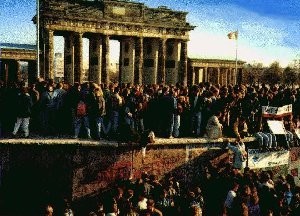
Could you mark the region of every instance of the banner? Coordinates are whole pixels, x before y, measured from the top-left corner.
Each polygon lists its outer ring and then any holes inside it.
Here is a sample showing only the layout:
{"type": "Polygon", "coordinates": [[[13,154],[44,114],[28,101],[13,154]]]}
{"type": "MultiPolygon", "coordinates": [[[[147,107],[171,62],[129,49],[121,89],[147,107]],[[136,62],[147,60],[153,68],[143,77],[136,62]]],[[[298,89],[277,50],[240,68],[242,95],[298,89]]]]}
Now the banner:
{"type": "Polygon", "coordinates": [[[284,126],[283,121],[270,120],[268,121],[267,122],[267,123],[270,129],[273,134],[286,134],[286,131],[284,126]]]}
{"type": "Polygon", "coordinates": [[[281,117],[289,115],[293,114],[292,113],[292,104],[291,104],[289,105],[288,105],[281,107],[262,106],[262,116],[265,117],[281,117]]]}
{"type": "Polygon", "coordinates": [[[248,149],[248,165],[250,169],[257,169],[270,167],[274,167],[288,164],[289,162],[290,151],[286,151],[266,152],[261,152],[260,150],[256,149],[248,149]]]}

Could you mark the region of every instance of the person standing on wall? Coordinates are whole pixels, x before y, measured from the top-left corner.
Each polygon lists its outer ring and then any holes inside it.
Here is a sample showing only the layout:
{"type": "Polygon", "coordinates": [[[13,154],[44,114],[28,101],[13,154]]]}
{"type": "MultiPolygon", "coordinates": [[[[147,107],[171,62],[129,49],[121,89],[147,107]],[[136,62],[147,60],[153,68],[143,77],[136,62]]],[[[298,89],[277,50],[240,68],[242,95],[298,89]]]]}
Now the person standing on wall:
{"type": "Polygon", "coordinates": [[[95,133],[96,139],[101,139],[101,133],[103,126],[103,117],[106,113],[105,102],[103,95],[103,93],[101,87],[96,84],[93,83],[90,88],[90,92],[88,93],[86,101],[87,103],[88,114],[90,122],[95,126],[95,133]]]}
{"type": "Polygon", "coordinates": [[[198,86],[192,86],[191,90],[191,94],[189,99],[190,109],[190,120],[192,135],[196,137],[200,137],[200,133],[202,116],[202,110],[204,106],[204,99],[200,94],[200,90],[198,86]]]}
{"type": "Polygon", "coordinates": [[[29,137],[29,123],[31,114],[32,104],[33,106],[32,101],[30,95],[29,96],[27,87],[22,87],[17,99],[17,108],[16,106],[17,111],[16,113],[17,117],[17,121],[15,122],[14,129],[12,133],[13,137],[15,137],[21,125],[24,132],[24,137],[27,138],[29,137]]]}

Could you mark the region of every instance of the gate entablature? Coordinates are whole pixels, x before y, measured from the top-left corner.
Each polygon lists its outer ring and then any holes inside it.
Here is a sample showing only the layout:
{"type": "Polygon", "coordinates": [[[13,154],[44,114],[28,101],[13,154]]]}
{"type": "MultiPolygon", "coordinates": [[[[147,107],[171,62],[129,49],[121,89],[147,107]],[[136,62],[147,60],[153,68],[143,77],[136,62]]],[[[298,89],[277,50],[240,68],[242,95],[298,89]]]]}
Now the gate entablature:
{"type": "Polygon", "coordinates": [[[125,35],[149,37],[156,37],[175,38],[189,40],[189,34],[187,33],[195,28],[185,21],[188,12],[174,11],[165,7],[153,8],[149,8],[142,3],[138,3],[123,1],[96,1],[92,2],[80,1],[66,1],[44,0],[49,3],[44,5],[44,7],[42,7],[40,16],[44,23],[44,28],[55,30],[74,30],[75,27],[77,31],[99,33],[114,35],[125,35]]]}

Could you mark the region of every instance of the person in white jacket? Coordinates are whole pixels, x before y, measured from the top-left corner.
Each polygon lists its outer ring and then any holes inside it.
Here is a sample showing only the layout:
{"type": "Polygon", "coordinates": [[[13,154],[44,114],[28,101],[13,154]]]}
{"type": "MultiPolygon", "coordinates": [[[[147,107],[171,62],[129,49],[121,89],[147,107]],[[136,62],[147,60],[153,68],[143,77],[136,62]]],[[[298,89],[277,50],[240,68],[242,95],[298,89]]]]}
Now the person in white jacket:
{"type": "Polygon", "coordinates": [[[233,168],[241,170],[241,169],[245,168],[246,164],[247,157],[247,153],[245,149],[245,144],[242,142],[235,142],[234,146],[229,143],[228,144],[228,148],[232,151],[234,152],[234,157],[233,168]]]}

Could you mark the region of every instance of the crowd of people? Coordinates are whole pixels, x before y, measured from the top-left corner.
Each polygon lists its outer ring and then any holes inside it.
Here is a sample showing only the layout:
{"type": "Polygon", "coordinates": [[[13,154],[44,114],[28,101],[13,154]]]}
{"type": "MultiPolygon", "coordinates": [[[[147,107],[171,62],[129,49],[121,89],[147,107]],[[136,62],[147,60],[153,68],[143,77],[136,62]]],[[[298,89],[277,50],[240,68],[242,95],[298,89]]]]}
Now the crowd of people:
{"type": "MultiPolygon", "coordinates": [[[[34,135],[81,138],[100,140],[105,139],[129,142],[140,142],[145,134],[153,133],[157,136],[166,138],[189,137],[205,137],[212,139],[223,137],[236,137],[236,143],[225,145],[234,152],[236,158],[232,166],[228,164],[224,171],[217,170],[213,167],[203,169],[200,179],[194,179],[190,184],[182,185],[173,177],[167,178],[163,181],[158,181],[157,176],[144,174],[141,179],[124,181],[114,186],[115,190],[105,193],[105,199],[99,198],[97,205],[90,207],[90,216],[95,216],[164,215],[180,215],[184,216],[193,215],[224,215],[232,216],[249,215],[253,216],[266,215],[300,215],[300,188],[296,186],[292,176],[281,177],[275,180],[272,171],[258,173],[245,167],[242,174],[241,169],[245,160],[245,146],[241,140],[245,137],[253,135],[257,138],[259,147],[265,150],[287,148],[298,145],[297,132],[300,127],[300,90],[281,85],[270,86],[264,85],[258,86],[236,85],[221,86],[204,83],[187,87],[180,84],[172,85],[137,85],[113,83],[108,85],[87,82],[82,84],[76,83],[72,86],[65,83],[55,83],[51,80],[35,82],[28,87],[23,83],[14,83],[6,86],[0,81],[0,136],[4,138],[9,137],[22,137],[26,138],[34,135]],[[278,119],[284,123],[287,133],[282,136],[274,135],[267,126],[267,118],[262,117],[262,106],[270,106],[279,107],[290,104],[293,108],[292,114],[278,119]]],[[[46,207],[45,214],[49,216],[63,213],[70,216],[78,214],[79,210],[66,201],[63,205],[57,206],[51,203],[46,207]]]]}
{"type": "Polygon", "coordinates": [[[22,126],[24,138],[30,136],[29,130],[35,134],[62,136],[68,135],[76,138],[80,137],[98,139],[114,139],[133,140],[141,134],[153,131],[156,136],[166,138],[189,137],[206,137],[210,138],[229,137],[235,137],[238,141],[247,136],[254,135],[258,139],[260,146],[266,149],[278,148],[276,137],[270,131],[261,113],[262,106],[270,106],[279,107],[284,105],[293,104],[293,114],[280,119],[284,122],[285,127],[288,132],[286,136],[286,148],[298,143],[294,132],[299,129],[300,97],[300,90],[282,85],[268,86],[264,85],[260,86],[233,85],[223,86],[204,83],[187,87],[179,84],[173,85],[139,85],[112,83],[113,84],[76,83],[72,86],[62,82],[55,84],[53,80],[36,82],[27,87],[22,83],[14,83],[6,87],[0,81],[0,100],[2,105],[0,112],[0,122],[3,136],[19,136],[18,130],[22,126]]]}
{"type": "Polygon", "coordinates": [[[66,215],[71,216],[78,215],[101,216],[177,216],[200,216],[204,215],[209,216],[296,216],[300,215],[300,187],[295,185],[294,178],[290,175],[284,176],[280,176],[275,180],[273,171],[263,171],[257,172],[246,168],[243,173],[227,165],[224,170],[219,171],[211,167],[204,167],[202,177],[194,181],[187,185],[181,185],[174,177],[170,176],[164,180],[159,182],[156,175],[143,174],[142,178],[135,180],[125,180],[120,182],[115,185],[114,189],[97,198],[95,202],[86,204],[84,208],[72,206],[66,199],[63,205],[58,207],[51,203],[47,205],[45,216],[60,215],[66,215]]]}
{"type": "MultiPolygon", "coordinates": [[[[136,134],[141,134],[147,131],[154,131],[155,135],[167,138],[192,136],[199,137],[218,138],[223,136],[236,137],[238,140],[253,133],[265,148],[277,148],[276,139],[269,132],[266,122],[261,114],[261,106],[273,106],[278,107],[289,104],[293,104],[293,115],[283,119],[287,130],[293,134],[299,125],[300,101],[300,89],[294,89],[283,86],[262,87],[241,85],[231,86],[212,85],[207,83],[186,87],[178,84],[173,86],[161,85],[136,85],[115,83],[108,85],[104,84],[86,83],[82,84],[76,83],[72,86],[62,83],[56,84],[51,80],[33,83],[30,87],[26,87],[21,83],[15,83],[6,88],[1,81],[0,98],[2,106],[0,119],[2,131],[7,135],[16,136],[21,125],[25,136],[29,137],[29,130],[42,135],[72,135],[75,139],[79,136],[97,139],[105,138],[109,139],[130,137],[136,134]]],[[[292,137],[287,145],[296,140],[292,137]]]]}

